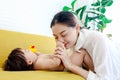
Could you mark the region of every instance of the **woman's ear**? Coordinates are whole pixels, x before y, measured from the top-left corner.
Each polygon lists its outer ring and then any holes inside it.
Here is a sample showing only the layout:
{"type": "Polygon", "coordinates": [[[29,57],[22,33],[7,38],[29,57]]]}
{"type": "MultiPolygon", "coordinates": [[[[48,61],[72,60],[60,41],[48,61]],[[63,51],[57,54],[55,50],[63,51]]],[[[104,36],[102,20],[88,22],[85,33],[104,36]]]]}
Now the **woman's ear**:
{"type": "Polygon", "coordinates": [[[28,65],[32,65],[32,61],[30,60],[26,60],[26,61],[28,65]]]}
{"type": "Polygon", "coordinates": [[[79,32],[80,30],[80,25],[78,24],[76,24],[76,31],[79,32]]]}

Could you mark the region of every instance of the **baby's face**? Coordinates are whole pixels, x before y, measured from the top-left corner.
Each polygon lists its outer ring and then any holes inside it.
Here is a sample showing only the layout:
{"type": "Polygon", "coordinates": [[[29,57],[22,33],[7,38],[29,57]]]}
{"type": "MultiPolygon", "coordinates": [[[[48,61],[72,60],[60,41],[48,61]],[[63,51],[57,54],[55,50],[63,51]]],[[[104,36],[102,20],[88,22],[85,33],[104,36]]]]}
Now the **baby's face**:
{"type": "Polygon", "coordinates": [[[22,49],[20,50],[24,53],[24,57],[27,59],[25,60],[29,62],[29,60],[32,64],[35,60],[36,62],[37,57],[38,56],[31,51],[32,50],[26,49],[27,50],[22,49]]]}

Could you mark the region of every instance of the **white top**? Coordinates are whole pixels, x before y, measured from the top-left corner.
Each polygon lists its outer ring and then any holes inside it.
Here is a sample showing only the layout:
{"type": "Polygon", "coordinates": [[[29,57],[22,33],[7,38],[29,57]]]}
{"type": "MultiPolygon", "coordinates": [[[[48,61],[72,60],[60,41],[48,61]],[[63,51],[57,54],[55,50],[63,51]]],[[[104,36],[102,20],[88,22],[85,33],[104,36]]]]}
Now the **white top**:
{"type": "Polygon", "coordinates": [[[87,50],[91,57],[92,58],[95,70],[96,73],[94,73],[91,71],[90,70],[88,76],[87,80],[120,80],[120,44],[118,44],[109,39],[104,35],[97,31],[94,31],[83,29],[79,31],[81,32],[80,33],[76,44],[71,50],[75,51],[79,51],[80,48],[83,48],[87,50]]]}

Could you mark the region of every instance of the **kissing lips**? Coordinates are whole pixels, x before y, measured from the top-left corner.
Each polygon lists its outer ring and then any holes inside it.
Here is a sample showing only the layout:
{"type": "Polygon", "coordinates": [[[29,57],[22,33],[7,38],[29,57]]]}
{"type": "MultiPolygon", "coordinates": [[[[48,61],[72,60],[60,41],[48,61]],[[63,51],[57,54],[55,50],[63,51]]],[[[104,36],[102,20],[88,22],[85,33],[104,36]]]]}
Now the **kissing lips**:
{"type": "Polygon", "coordinates": [[[66,48],[68,43],[64,43],[65,48],[66,48]]]}

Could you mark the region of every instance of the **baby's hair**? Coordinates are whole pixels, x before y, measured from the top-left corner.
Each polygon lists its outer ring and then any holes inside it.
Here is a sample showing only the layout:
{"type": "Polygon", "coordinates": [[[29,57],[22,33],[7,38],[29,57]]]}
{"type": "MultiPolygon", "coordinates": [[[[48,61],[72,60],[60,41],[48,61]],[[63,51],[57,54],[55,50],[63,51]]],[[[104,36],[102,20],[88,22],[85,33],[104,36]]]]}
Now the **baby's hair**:
{"type": "Polygon", "coordinates": [[[60,24],[67,25],[69,27],[75,27],[77,23],[78,24],[82,27],[83,27],[82,23],[80,21],[77,16],[75,16],[72,12],[66,11],[62,11],[58,13],[53,17],[50,27],[52,28],[55,24],[60,23],[60,24]]]}
{"type": "Polygon", "coordinates": [[[20,71],[29,70],[33,70],[33,63],[32,65],[28,65],[26,61],[26,59],[23,55],[25,54],[21,51],[21,48],[16,48],[12,50],[8,57],[3,66],[3,69],[6,71],[20,71]]]}

